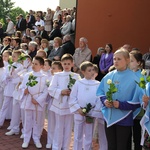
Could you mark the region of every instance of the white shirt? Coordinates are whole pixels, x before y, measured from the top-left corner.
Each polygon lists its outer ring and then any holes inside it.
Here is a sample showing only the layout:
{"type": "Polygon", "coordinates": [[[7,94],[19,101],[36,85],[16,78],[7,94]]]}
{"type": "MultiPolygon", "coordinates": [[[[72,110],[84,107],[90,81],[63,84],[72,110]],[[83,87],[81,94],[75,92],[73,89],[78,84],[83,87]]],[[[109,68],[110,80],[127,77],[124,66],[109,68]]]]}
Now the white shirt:
{"type": "Polygon", "coordinates": [[[62,12],[61,10],[57,10],[59,11],[55,11],[53,18],[53,20],[54,20],[58,19],[58,15],[63,13],[62,12]]]}
{"type": "Polygon", "coordinates": [[[28,88],[29,94],[25,95],[24,94],[23,101],[21,107],[23,109],[27,109],[36,111],[36,108],[39,111],[44,111],[44,107],[46,102],[46,99],[48,94],[47,90],[46,81],[47,77],[43,74],[40,72],[33,72],[35,71],[31,72],[25,75],[22,83],[19,88],[24,91],[27,87],[28,88]],[[37,77],[36,80],[37,81],[39,82],[34,86],[32,87],[25,85],[27,84],[30,73],[34,74],[33,75],[37,77]],[[38,102],[37,107],[37,108],[36,107],[32,102],[32,97],[38,102]]]}
{"type": "Polygon", "coordinates": [[[10,20],[7,26],[6,32],[9,34],[14,34],[14,23],[11,21],[10,20]]]}
{"type": "Polygon", "coordinates": [[[70,94],[70,101],[69,99],[70,110],[71,112],[79,115],[79,117],[80,117],[79,113],[77,111],[78,109],[86,107],[86,106],[89,102],[94,108],[89,112],[89,116],[97,117],[98,118],[102,118],[102,113],[100,111],[102,104],[99,98],[99,97],[96,96],[96,92],[99,85],[99,81],[93,80],[88,80],[84,78],[82,79],[77,81],[72,89],[71,93],[70,94]]]}
{"type": "Polygon", "coordinates": [[[73,76],[71,77],[77,80],[81,77],[77,74],[72,72],[68,72],[62,71],[64,72],[60,72],[55,74],[54,75],[52,79],[51,83],[48,89],[48,91],[51,97],[53,97],[53,102],[51,107],[50,110],[55,112],[56,114],[61,115],[66,115],[71,113],[69,107],[69,96],[63,95],[65,96],[61,95],[61,91],[65,89],[68,89],[67,84],[68,86],[69,80],[69,74],[73,76]]]}
{"type": "Polygon", "coordinates": [[[37,28],[38,25],[43,26],[45,26],[45,24],[43,20],[41,18],[40,21],[36,21],[35,24],[36,27],[35,28],[36,33],[38,31],[37,28]]]}

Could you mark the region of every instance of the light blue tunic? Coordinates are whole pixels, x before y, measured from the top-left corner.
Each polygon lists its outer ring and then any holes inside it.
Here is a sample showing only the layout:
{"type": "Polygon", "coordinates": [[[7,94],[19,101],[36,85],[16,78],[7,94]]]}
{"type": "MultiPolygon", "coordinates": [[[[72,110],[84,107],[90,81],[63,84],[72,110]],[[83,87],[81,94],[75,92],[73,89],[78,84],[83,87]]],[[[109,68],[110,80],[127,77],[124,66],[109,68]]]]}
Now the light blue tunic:
{"type": "MultiPolygon", "coordinates": [[[[141,125],[144,132],[145,129],[148,133],[150,137],[150,101],[149,99],[148,106],[146,108],[145,113],[142,119],[141,120],[141,125]]],[[[147,83],[146,88],[146,92],[147,96],[149,96],[150,98],[150,83],[147,83]]]]}
{"type": "MultiPolygon", "coordinates": [[[[128,69],[127,69],[123,71],[119,71],[115,70],[107,74],[102,80],[97,91],[97,96],[100,96],[100,98],[105,97],[109,87],[106,80],[111,79],[113,83],[114,83],[118,90],[117,92],[113,94],[113,100],[117,100],[121,102],[126,102],[126,101],[130,104],[140,104],[140,92],[141,92],[139,87],[136,83],[135,80],[137,81],[138,79],[134,72],[128,69]]],[[[111,126],[116,123],[117,123],[122,120],[128,116],[132,113],[133,113],[133,110],[130,108],[125,107],[121,109],[112,108],[108,108],[104,106],[102,109],[102,112],[104,116],[104,118],[107,124],[107,127],[111,126]]],[[[131,122],[133,121],[132,119],[131,122]]]]}

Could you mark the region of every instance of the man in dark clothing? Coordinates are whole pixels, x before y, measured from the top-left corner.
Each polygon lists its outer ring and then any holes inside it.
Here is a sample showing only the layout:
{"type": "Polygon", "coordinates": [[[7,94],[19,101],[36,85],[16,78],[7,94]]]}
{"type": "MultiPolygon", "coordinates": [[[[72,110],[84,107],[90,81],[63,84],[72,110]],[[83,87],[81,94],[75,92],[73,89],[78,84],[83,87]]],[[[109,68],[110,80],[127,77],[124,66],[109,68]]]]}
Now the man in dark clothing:
{"type": "Polygon", "coordinates": [[[57,21],[55,21],[53,25],[53,29],[50,34],[49,36],[49,40],[54,40],[55,37],[60,37],[61,38],[62,37],[61,32],[59,25],[59,22],[57,21]]]}
{"type": "Polygon", "coordinates": [[[64,51],[64,54],[68,53],[72,55],[73,55],[75,51],[75,47],[73,43],[72,44],[70,35],[65,35],[63,38],[63,43],[62,47],[64,51]]]}
{"type": "Polygon", "coordinates": [[[0,54],[2,55],[4,51],[9,49],[10,48],[11,38],[7,36],[3,39],[3,46],[1,48],[0,54]]]}
{"type": "Polygon", "coordinates": [[[19,17],[19,19],[16,26],[16,30],[21,31],[23,34],[25,32],[26,28],[26,20],[24,19],[22,14],[20,14],[19,17]]]}

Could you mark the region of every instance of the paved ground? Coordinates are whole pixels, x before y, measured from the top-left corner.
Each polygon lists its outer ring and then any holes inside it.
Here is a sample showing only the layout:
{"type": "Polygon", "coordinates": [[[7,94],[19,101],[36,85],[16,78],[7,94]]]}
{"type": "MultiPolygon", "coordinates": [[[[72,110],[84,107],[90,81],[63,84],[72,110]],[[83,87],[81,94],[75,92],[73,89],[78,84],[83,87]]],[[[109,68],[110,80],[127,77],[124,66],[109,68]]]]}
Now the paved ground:
{"type": "MultiPolygon", "coordinates": [[[[21,146],[22,144],[22,139],[20,139],[20,135],[6,136],[5,135],[6,131],[7,133],[7,127],[9,126],[9,122],[11,121],[7,120],[6,120],[3,127],[0,130],[0,150],[22,150],[21,146]]],[[[45,125],[41,139],[41,142],[43,146],[42,150],[46,150],[45,145],[46,147],[47,135],[47,121],[45,121],[45,125]]],[[[32,140],[31,141],[27,150],[38,150],[35,147],[35,146],[32,140]]],[[[97,142],[94,142],[93,140],[93,150],[98,150],[98,146],[97,142]]],[[[73,133],[72,136],[72,141],[70,146],[70,150],[74,149],[73,148],[73,133]]]]}

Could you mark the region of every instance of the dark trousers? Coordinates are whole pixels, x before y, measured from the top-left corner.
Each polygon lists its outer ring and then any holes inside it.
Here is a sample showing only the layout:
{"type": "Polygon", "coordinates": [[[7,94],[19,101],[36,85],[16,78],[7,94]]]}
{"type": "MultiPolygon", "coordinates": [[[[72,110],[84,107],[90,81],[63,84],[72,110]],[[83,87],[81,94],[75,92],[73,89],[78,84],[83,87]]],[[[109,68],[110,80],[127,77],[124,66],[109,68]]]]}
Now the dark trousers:
{"type": "Polygon", "coordinates": [[[140,119],[134,119],[133,133],[133,138],[134,146],[134,150],[142,150],[142,146],[140,145],[141,139],[141,130],[140,119]]]}
{"type": "Polygon", "coordinates": [[[112,126],[107,128],[105,125],[105,127],[106,135],[108,143],[108,150],[128,150],[127,145],[128,141],[131,131],[131,126],[121,126],[114,124],[116,125],[112,125],[112,126]]]}
{"type": "Polygon", "coordinates": [[[129,138],[128,143],[128,150],[131,150],[132,148],[132,135],[133,137],[133,143],[134,147],[133,145],[134,149],[135,150],[142,150],[142,146],[140,145],[141,139],[141,130],[140,119],[134,119],[134,126],[132,127],[132,131],[129,138]]]}

